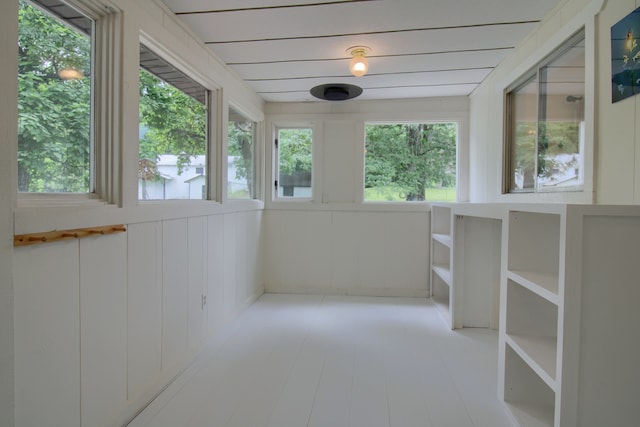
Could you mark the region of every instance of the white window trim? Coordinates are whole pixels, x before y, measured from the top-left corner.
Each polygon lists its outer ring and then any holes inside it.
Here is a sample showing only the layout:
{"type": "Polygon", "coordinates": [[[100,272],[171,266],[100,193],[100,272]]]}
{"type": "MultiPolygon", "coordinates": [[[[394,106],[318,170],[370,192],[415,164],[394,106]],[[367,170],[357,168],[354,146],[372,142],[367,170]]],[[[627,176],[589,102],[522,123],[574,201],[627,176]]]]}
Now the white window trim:
{"type": "Polygon", "coordinates": [[[17,207],[21,209],[69,206],[95,206],[118,203],[119,199],[118,183],[119,171],[117,157],[119,140],[117,136],[121,125],[113,110],[120,108],[120,92],[122,75],[114,73],[120,60],[122,31],[122,12],[109,3],[89,0],[67,0],[67,3],[80,11],[95,22],[92,49],[92,69],[94,70],[92,84],[91,149],[92,156],[91,181],[93,189],[91,193],[17,193],[17,207]]]}
{"type": "Polygon", "coordinates": [[[506,126],[503,126],[502,144],[502,157],[498,195],[498,201],[502,202],[571,203],[596,203],[595,184],[595,124],[596,86],[595,73],[597,69],[596,58],[596,46],[597,42],[596,25],[597,16],[604,4],[604,0],[592,0],[590,4],[584,8],[564,25],[561,29],[543,43],[538,49],[509,73],[506,79],[499,83],[496,88],[498,92],[503,94],[502,99],[503,123],[506,123],[506,95],[509,89],[524,78],[535,66],[549,56],[580,30],[584,28],[585,40],[585,109],[584,113],[585,131],[584,154],[584,179],[581,191],[528,192],[504,193],[504,180],[506,163],[504,151],[506,132],[506,126]]]}
{"type": "MultiPolygon", "coordinates": [[[[174,204],[176,202],[188,203],[219,202],[226,196],[226,190],[222,184],[227,181],[222,174],[226,173],[226,167],[222,167],[222,159],[226,157],[226,151],[221,153],[221,148],[227,146],[221,142],[226,140],[226,135],[221,132],[226,132],[227,127],[225,123],[228,118],[228,114],[223,107],[223,98],[220,94],[220,89],[209,84],[203,76],[187,63],[174,54],[154,39],[142,31],[139,38],[139,43],[144,45],[161,58],[207,90],[206,105],[207,110],[206,157],[207,183],[206,199],[177,199],[155,200],[140,200],[136,191],[135,198],[138,204],[144,205],[151,204],[158,205],[164,203],[174,204]]],[[[139,153],[138,147],[135,154],[139,153]]],[[[138,60],[138,70],[140,65],[138,60]]]]}
{"type": "Polygon", "coordinates": [[[254,122],[253,137],[253,154],[254,194],[252,198],[248,199],[239,199],[229,198],[227,193],[228,185],[228,172],[225,161],[224,175],[222,181],[224,184],[224,196],[221,201],[224,203],[245,203],[257,200],[261,202],[264,198],[264,186],[262,174],[264,170],[263,162],[264,154],[262,141],[264,141],[264,122],[254,117],[245,109],[233,101],[228,101],[226,109],[226,119],[224,123],[223,143],[224,149],[224,158],[227,159],[228,155],[228,110],[232,108],[238,113],[248,120],[254,122]]]}
{"type": "Polygon", "coordinates": [[[457,127],[456,154],[456,202],[468,201],[468,178],[469,174],[468,135],[468,114],[459,113],[449,116],[444,116],[435,118],[431,116],[427,119],[387,120],[367,120],[362,123],[362,138],[361,136],[362,146],[361,167],[358,169],[362,171],[361,180],[361,184],[357,198],[361,204],[366,205],[404,206],[408,204],[411,205],[429,205],[432,203],[447,203],[442,201],[427,200],[423,201],[391,201],[387,202],[379,201],[369,201],[365,200],[365,164],[366,161],[364,151],[366,140],[365,125],[404,124],[420,124],[455,123],[457,127]]]}
{"type": "MultiPolygon", "coordinates": [[[[513,124],[511,117],[511,109],[512,103],[508,100],[516,90],[521,88],[521,86],[535,78],[537,85],[536,99],[539,104],[541,96],[539,91],[540,85],[541,70],[560,57],[578,42],[577,36],[581,33],[584,38],[587,38],[583,28],[571,36],[557,48],[563,50],[557,53],[553,53],[535,65],[525,74],[519,78],[516,82],[505,89],[505,110],[504,115],[505,129],[503,145],[503,165],[504,165],[502,181],[502,190],[503,194],[523,194],[575,192],[582,192],[584,188],[583,184],[561,187],[546,188],[542,187],[538,187],[538,177],[536,173],[535,179],[536,185],[530,189],[512,189],[513,179],[512,161],[511,157],[515,148],[512,146],[511,133],[513,124]]],[[[581,141],[579,154],[583,157],[583,165],[584,161],[586,142],[583,137],[581,141]]],[[[586,116],[582,123],[581,129],[584,136],[586,124],[586,116]]],[[[536,119],[538,123],[540,118],[536,115],[536,119]]],[[[537,146],[535,156],[538,156],[537,146]]]]}
{"type": "Polygon", "coordinates": [[[272,124],[272,132],[271,137],[267,142],[271,148],[271,159],[270,182],[267,186],[269,189],[266,195],[269,199],[271,206],[284,206],[323,203],[321,185],[322,181],[322,177],[320,173],[322,169],[322,149],[317,141],[321,141],[320,126],[315,122],[295,121],[297,122],[276,122],[272,124]],[[278,178],[278,151],[275,144],[275,140],[278,136],[281,129],[311,129],[312,133],[312,157],[311,188],[312,194],[310,198],[278,197],[278,193],[275,187],[275,182],[278,178]]]}

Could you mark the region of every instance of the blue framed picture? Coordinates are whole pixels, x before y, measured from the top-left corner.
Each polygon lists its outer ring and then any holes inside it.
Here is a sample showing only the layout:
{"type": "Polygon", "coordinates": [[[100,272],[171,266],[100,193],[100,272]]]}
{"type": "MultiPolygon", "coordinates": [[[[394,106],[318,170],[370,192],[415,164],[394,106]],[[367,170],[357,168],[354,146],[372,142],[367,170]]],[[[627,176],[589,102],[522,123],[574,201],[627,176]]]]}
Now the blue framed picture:
{"type": "Polygon", "coordinates": [[[640,37],[640,8],[638,8],[611,27],[611,60],[612,82],[612,103],[617,102],[640,93],[640,43],[637,42],[640,37]]]}

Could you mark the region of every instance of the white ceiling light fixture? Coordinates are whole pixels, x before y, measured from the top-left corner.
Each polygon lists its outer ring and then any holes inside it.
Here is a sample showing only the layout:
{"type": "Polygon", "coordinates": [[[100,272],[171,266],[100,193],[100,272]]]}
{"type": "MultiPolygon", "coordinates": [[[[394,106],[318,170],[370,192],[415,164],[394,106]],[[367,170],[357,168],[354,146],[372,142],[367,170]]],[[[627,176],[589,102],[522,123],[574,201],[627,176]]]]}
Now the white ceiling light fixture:
{"type": "Polygon", "coordinates": [[[364,46],[353,46],[348,48],[346,52],[352,56],[349,67],[351,74],[357,77],[361,77],[367,73],[369,66],[366,56],[371,52],[371,48],[364,46]]]}
{"type": "Polygon", "coordinates": [[[84,77],[84,74],[82,70],[79,70],[75,68],[63,68],[58,71],[58,75],[60,79],[65,80],[76,80],[80,79],[84,77]]]}

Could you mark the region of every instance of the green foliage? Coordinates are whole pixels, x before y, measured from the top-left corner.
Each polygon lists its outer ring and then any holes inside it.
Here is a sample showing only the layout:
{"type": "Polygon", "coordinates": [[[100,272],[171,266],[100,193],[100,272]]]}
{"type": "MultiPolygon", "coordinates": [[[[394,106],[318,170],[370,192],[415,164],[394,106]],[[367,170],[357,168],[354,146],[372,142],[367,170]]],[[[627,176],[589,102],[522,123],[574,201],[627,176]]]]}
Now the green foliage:
{"type": "Polygon", "coordinates": [[[228,124],[228,155],[236,157],[234,163],[236,170],[236,178],[245,178],[247,182],[248,187],[246,192],[242,191],[227,194],[231,198],[253,198],[254,194],[253,169],[253,133],[254,127],[252,121],[244,121],[242,122],[230,120],[228,124]]]}
{"type": "Polygon", "coordinates": [[[556,170],[562,165],[556,160],[558,156],[564,154],[579,153],[580,139],[580,132],[579,123],[575,121],[543,121],[539,122],[533,121],[520,121],[515,123],[515,150],[514,154],[515,162],[515,172],[522,174],[523,180],[522,188],[533,188],[535,184],[535,175],[539,178],[548,178],[554,175],[556,170]]]}
{"type": "MultiPolygon", "coordinates": [[[[401,188],[392,186],[384,187],[365,188],[365,200],[369,202],[397,202],[406,201],[406,194],[404,194],[401,188]]],[[[427,188],[425,191],[425,200],[447,202],[456,202],[456,187],[441,187],[439,188],[427,188]]]]}
{"type": "MultiPolygon", "coordinates": [[[[178,174],[182,173],[184,166],[188,165],[192,157],[206,154],[207,110],[205,105],[171,85],[159,79],[145,70],[140,70],[140,125],[143,130],[140,140],[139,152],[140,162],[144,160],[156,161],[159,155],[164,154],[176,155],[178,159],[178,174]]],[[[143,179],[143,170],[147,163],[139,163],[139,176],[143,179]]]]}
{"type": "Polygon", "coordinates": [[[426,188],[455,187],[456,179],[456,157],[457,125],[453,123],[434,123],[430,124],[400,124],[366,125],[365,189],[386,187],[391,188],[406,201],[425,200],[425,192],[426,188]]]}
{"type": "Polygon", "coordinates": [[[579,153],[579,147],[580,131],[578,122],[573,122],[562,121],[558,122],[540,122],[539,127],[538,150],[538,177],[547,177],[551,176],[558,165],[554,158],[560,154],[573,153],[579,153]]]}
{"type": "Polygon", "coordinates": [[[312,168],[312,129],[280,129],[278,146],[279,156],[279,170],[280,174],[291,175],[295,172],[311,172],[312,168]]]}
{"type": "Polygon", "coordinates": [[[71,80],[63,80],[57,76],[60,70],[70,68],[82,71],[85,76],[90,75],[90,41],[88,37],[48,16],[25,2],[19,1],[19,35],[18,50],[19,54],[18,143],[18,189],[22,192],[90,192],[90,150],[91,114],[90,108],[91,80],[87,77],[71,80]]]}

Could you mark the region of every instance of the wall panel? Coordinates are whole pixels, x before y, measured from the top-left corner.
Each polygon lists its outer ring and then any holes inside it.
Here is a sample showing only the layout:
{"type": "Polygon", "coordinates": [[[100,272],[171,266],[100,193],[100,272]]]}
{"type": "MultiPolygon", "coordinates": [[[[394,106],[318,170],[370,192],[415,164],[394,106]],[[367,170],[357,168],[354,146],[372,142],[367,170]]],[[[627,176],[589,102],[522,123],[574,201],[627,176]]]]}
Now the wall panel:
{"type": "Polygon", "coordinates": [[[14,250],[15,356],[15,387],[16,404],[15,408],[16,426],[48,426],[69,427],[80,426],[80,350],[79,249],[77,241],[65,241],[44,245],[24,247],[14,250]]]}
{"type": "Polygon", "coordinates": [[[189,352],[193,354],[198,351],[204,339],[206,332],[207,307],[204,303],[204,297],[206,294],[206,278],[207,274],[205,261],[207,260],[207,250],[206,217],[195,217],[188,220],[188,344],[189,352]]]}
{"type": "Polygon", "coordinates": [[[236,290],[237,286],[241,286],[237,281],[237,253],[237,234],[236,230],[238,219],[238,215],[224,215],[224,227],[223,231],[224,249],[224,272],[223,287],[224,315],[225,323],[229,321],[234,317],[236,310],[236,290]]]}
{"type": "Polygon", "coordinates": [[[224,324],[225,319],[224,280],[224,255],[225,251],[224,240],[224,215],[212,215],[207,218],[207,234],[208,238],[207,255],[207,274],[208,322],[208,331],[212,334],[220,330],[224,324]]]}
{"type": "Polygon", "coordinates": [[[170,377],[176,374],[187,359],[188,335],[188,219],[183,219],[163,221],[163,237],[162,241],[163,255],[162,342],[162,371],[170,377]]]}
{"type": "Polygon", "coordinates": [[[127,236],[123,233],[86,238],[79,241],[80,249],[80,320],[81,342],[81,406],[82,426],[94,426],[101,425],[126,404],[127,398],[127,236]]]}
{"type": "Polygon", "coordinates": [[[264,214],[266,227],[265,254],[265,287],[267,291],[278,292],[331,293],[383,296],[426,296],[428,287],[428,215],[423,212],[388,212],[267,210],[264,214]]]}
{"type": "Polygon", "coordinates": [[[160,221],[129,225],[127,234],[128,274],[127,318],[128,322],[128,397],[132,399],[143,394],[157,379],[161,373],[162,275],[162,254],[161,237],[162,227],[160,221]]]}

